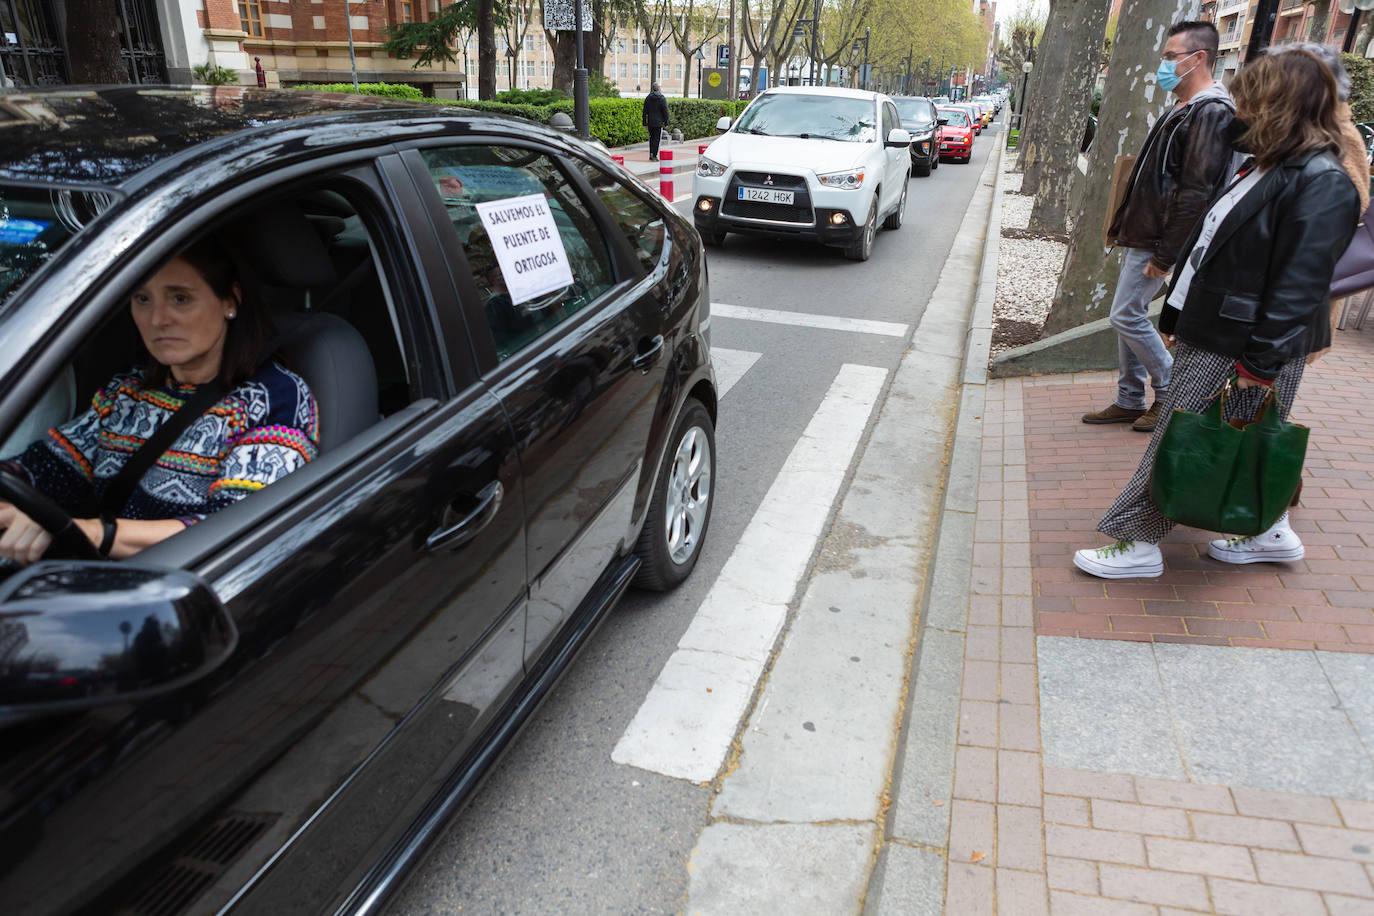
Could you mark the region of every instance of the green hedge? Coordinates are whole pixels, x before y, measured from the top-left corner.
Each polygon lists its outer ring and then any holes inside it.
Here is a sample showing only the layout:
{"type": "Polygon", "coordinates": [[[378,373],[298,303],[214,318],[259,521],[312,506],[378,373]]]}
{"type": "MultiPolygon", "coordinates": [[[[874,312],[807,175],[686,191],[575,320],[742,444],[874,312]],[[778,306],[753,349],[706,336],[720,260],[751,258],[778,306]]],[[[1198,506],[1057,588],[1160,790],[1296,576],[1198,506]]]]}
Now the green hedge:
{"type": "MultiPolygon", "coordinates": [[[[411,100],[421,100],[425,97],[419,88],[404,84],[378,83],[359,83],[359,93],[364,95],[411,100]]],[[[292,86],[293,89],[345,93],[353,94],[353,86],[351,82],[345,83],[315,84],[304,84],[292,86]]]]}
{"type": "MultiPolygon", "coordinates": [[[[642,99],[592,98],[589,102],[589,128],[592,136],[610,148],[648,141],[648,134],[642,123],[642,99]]],[[[449,100],[425,99],[414,86],[372,83],[359,85],[363,94],[427,101],[432,103],[521,117],[546,125],[553,113],[561,111],[574,116],[574,102],[568,99],[545,104],[517,103],[501,101],[449,100]]],[[[686,140],[715,136],[715,124],[722,115],[737,117],[748,103],[698,99],[668,98],[670,129],[681,130],[686,140]]],[[[352,84],[305,84],[291,88],[321,91],[352,92],[352,84]]],[[[536,98],[535,91],[517,90],[517,94],[501,93],[506,98],[536,98]]]]}
{"type": "Polygon", "coordinates": [[[538,106],[548,106],[567,99],[565,94],[556,90],[548,89],[516,89],[498,92],[495,101],[500,103],[533,105],[538,106]]]}
{"type": "Polygon", "coordinates": [[[1354,119],[1358,123],[1374,120],[1374,67],[1368,59],[1347,53],[1340,56],[1351,80],[1351,89],[1349,100],[1354,119]]]}

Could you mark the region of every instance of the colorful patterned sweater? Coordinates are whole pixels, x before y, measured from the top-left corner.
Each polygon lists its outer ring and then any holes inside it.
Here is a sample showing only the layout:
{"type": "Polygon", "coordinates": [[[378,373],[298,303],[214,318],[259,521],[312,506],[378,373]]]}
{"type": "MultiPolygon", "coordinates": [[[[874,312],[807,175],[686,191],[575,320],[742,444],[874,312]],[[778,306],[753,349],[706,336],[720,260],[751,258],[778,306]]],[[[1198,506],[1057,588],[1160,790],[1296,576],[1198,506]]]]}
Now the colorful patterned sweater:
{"type": "MultiPolygon", "coordinates": [[[[318,454],[317,404],[304,379],[270,362],[189,425],[145,475],[118,516],[133,519],[178,519],[189,525],[288,475],[318,454]]],[[[7,464],[24,472],[31,482],[75,518],[96,518],[105,486],[144,442],[197,388],[169,379],[161,389],[146,389],[142,369],[120,374],[95,393],[90,410],[48,433],[7,464]]]]}

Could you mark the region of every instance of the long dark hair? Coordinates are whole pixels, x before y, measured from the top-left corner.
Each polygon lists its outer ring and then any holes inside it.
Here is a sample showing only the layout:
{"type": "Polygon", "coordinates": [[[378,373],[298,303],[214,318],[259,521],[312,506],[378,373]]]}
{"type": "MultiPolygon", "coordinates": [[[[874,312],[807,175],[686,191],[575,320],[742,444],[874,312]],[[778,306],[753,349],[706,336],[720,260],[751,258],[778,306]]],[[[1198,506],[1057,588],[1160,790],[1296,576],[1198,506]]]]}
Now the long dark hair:
{"type": "Polygon", "coordinates": [[[1253,155],[1261,168],[1273,168],[1291,157],[1314,151],[1328,149],[1338,152],[1341,147],[1341,129],[1337,113],[1338,90],[1336,81],[1326,64],[1310,52],[1296,50],[1278,54],[1266,54],[1244,68],[1230,87],[1237,105],[1237,116],[1250,126],[1239,139],[1239,144],[1253,155]]]}
{"type": "MultiPolygon", "coordinates": [[[[253,273],[243,268],[232,248],[216,233],[209,233],[195,240],[175,256],[191,265],[218,297],[236,301],[236,317],[228,322],[217,381],[225,391],[232,390],[250,378],[257,369],[274,334],[272,322],[257,291],[253,273]]],[[[170,369],[150,357],[146,360],[145,381],[149,387],[160,387],[166,384],[170,369]]]]}

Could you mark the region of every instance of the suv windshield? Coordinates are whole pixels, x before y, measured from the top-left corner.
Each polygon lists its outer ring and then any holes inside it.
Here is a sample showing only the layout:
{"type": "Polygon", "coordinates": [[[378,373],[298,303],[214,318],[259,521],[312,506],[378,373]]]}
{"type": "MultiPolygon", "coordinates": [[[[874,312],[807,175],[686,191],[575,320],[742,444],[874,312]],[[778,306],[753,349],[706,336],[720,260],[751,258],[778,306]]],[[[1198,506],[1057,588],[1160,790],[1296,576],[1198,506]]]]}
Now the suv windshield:
{"type": "Polygon", "coordinates": [[[738,132],[777,136],[832,139],[853,142],[873,142],[877,140],[875,104],[869,99],[788,93],[762,95],[743,113],[736,128],[738,132]]]}
{"type": "Polygon", "coordinates": [[[114,195],[97,192],[35,187],[0,183],[0,307],[4,304],[25,279],[40,267],[70,238],[112,202],[114,195]]]}
{"type": "Polygon", "coordinates": [[[931,121],[935,119],[934,107],[928,99],[920,98],[894,98],[893,100],[903,121],[931,121]]]}

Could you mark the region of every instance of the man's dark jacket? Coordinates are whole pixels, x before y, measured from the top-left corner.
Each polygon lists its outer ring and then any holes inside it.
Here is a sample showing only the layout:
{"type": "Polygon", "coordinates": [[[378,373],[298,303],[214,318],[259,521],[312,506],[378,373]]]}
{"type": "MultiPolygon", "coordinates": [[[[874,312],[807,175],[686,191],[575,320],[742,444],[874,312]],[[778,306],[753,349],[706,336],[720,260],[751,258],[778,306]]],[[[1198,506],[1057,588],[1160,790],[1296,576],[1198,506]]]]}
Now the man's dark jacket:
{"type": "MultiPolygon", "coordinates": [[[[1261,379],[1274,379],[1285,362],[1330,345],[1329,289],[1335,265],[1350,243],[1359,219],[1359,196],[1336,154],[1324,150],[1292,157],[1263,176],[1223,219],[1195,270],[1182,311],[1166,304],[1160,317],[1160,330],[1198,348],[1235,358],[1248,372],[1261,379]]],[[[1201,229],[1201,220],[1182,249],[1190,252],[1201,229]]],[[[1171,297],[1181,272],[1176,272],[1168,292],[1171,297]]]]}
{"type": "Polygon", "coordinates": [[[648,127],[662,127],[670,121],[666,99],[662,93],[657,91],[651,91],[644,101],[643,107],[642,124],[648,127]]]}
{"type": "Polygon", "coordinates": [[[1229,98],[1211,95],[1174,109],[1156,121],[1133,168],[1125,198],[1114,217],[1109,232],[1120,246],[1152,251],[1151,264],[1161,270],[1169,270],[1180,255],[1183,243],[1218,191],[1228,183],[1233,151],[1226,137],[1226,130],[1234,116],[1234,106],[1229,98]]]}

